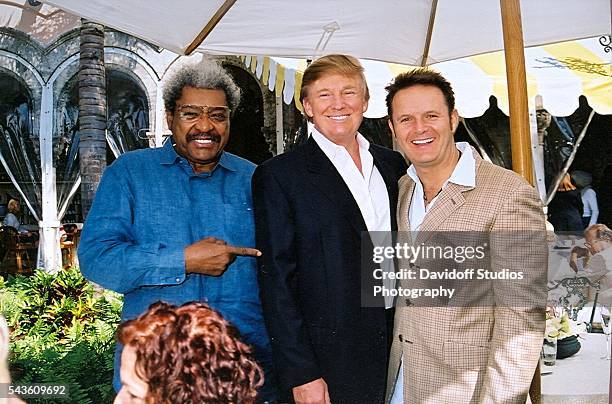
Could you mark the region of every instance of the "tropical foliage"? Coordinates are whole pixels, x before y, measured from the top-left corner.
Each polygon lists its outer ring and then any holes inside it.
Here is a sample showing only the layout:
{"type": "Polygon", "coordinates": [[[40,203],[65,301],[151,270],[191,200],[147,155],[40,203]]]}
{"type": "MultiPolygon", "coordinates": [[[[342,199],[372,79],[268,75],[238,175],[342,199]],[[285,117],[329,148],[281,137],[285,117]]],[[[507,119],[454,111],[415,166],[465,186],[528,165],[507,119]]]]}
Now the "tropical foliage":
{"type": "MultiPolygon", "coordinates": [[[[29,277],[19,275],[4,281],[0,276],[0,311],[7,319],[11,332],[11,347],[10,366],[14,384],[25,383],[48,383],[69,385],[70,403],[112,403],[113,392],[112,387],[113,359],[115,340],[114,333],[119,322],[122,303],[121,296],[108,291],[98,292],[81,275],[78,269],[73,268],[54,275],[40,271],[29,277]]],[[[58,400],[27,400],[32,403],[58,402],[58,400]]]]}

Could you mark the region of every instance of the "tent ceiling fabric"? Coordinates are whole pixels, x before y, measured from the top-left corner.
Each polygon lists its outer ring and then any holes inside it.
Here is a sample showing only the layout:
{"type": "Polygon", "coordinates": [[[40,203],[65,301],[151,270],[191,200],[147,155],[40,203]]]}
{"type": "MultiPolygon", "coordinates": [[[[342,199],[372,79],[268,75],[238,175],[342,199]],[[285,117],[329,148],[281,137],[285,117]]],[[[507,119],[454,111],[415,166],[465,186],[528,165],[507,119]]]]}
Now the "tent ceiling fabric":
{"type": "MultiPolygon", "coordinates": [[[[578,108],[578,98],[581,94],[586,96],[591,107],[601,114],[612,114],[612,52],[606,53],[598,38],[587,39],[525,49],[529,99],[530,107],[535,108],[535,95],[542,95],[545,108],[555,116],[568,116],[578,108]]],[[[499,108],[508,115],[508,95],[503,51],[435,64],[432,68],[441,72],[453,85],[456,95],[457,107],[461,116],[468,118],[481,116],[489,106],[489,98],[492,94],[497,98],[499,108]]],[[[243,57],[244,64],[266,85],[272,90],[279,84],[278,92],[282,91],[284,102],[288,104],[294,99],[299,106],[299,88],[294,83],[300,83],[303,70],[306,68],[306,60],[300,59],[257,57],[243,57]],[[276,78],[278,69],[283,70],[284,80],[278,82],[276,78]]],[[[385,93],[384,88],[398,73],[409,70],[410,66],[362,60],[370,89],[371,97],[368,110],[365,115],[371,119],[386,116],[385,93]]]]}
{"type": "MultiPolygon", "coordinates": [[[[503,49],[503,39],[499,1],[465,0],[438,0],[430,49],[424,50],[433,0],[389,0],[378,2],[367,0],[311,0],[306,3],[286,0],[272,0],[260,1],[238,0],[196,50],[204,53],[225,55],[232,54],[262,55],[299,58],[313,58],[325,53],[348,53],[360,58],[413,65],[430,64],[503,49]],[[429,58],[423,62],[422,57],[426,52],[429,58]]],[[[164,0],[50,0],[45,2],[75,14],[136,36],[182,54],[224,2],[220,0],[168,2],[164,0]]],[[[521,7],[525,47],[610,34],[610,0],[521,0],[521,7]]]]}
{"type": "Polygon", "coordinates": [[[68,14],[58,8],[47,5],[31,6],[24,0],[2,0],[0,3],[0,27],[11,28],[25,33],[45,46],[49,45],[53,42],[61,35],[69,30],[80,26],[80,20],[77,16],[68,14]]]}

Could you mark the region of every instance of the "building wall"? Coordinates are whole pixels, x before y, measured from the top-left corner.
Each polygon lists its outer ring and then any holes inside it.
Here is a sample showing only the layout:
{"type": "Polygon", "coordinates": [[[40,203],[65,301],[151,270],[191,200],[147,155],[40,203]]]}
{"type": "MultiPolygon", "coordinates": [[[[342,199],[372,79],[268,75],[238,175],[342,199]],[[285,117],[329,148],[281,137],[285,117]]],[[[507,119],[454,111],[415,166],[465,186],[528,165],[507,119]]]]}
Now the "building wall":
{"type": "MultiPolygon", "coordinates": [[[[45,19],[45,24],[31,24],[22,32],[18,27],[27,27],[29,24],[12,24],[16,27],[0,27],[0,71],[20,81],[30,92],[31,102],[32,131],[29,135],[38,149],[41,137],[40,128],[48,128],[57,154],[61,122],[61,112],[66,103],[68,93],[75,82],[79,65],[79,26],[74,26],[74,20],[69,24],[53,23],[54,17],[66,21],[66,13],[58,13],[45,19]],[[44,87],[52,97],[52,113],[43,113],[41,105],[44,87]],[[51,29],[48,35],[41,35],[40,30],[51,29]],[[46,125],[41,125],[41,120],[46,120],[46,125]],[[57,31],[64,27],[65,32],[57,31]]],[[[119,71],[128,76],[144,90],[149,108],[149,127],[150,146],[160,146],[164,137],[169,134],[165,120],[162,97],[163,80],[181,64],[201,59],[202,55],[187,57],[181,56],[126,34],[108,29],[105,33],[105,59],[106,69],[119,71]]],[[[231,65],[232,70],[241,69],[244,75],[252,78],[251,86],[259,88],[263,106],[255,112],[262,115],[263,127],[254,133],[261,137],[260,142],[267,145],[269,153],[266,157],[270,157],[276,153],[275,108],[273,95],[255,79],[250,71],[245,70],[238,57],[218,57],[224,65],[231,65]]],[[[265,158],[259,158],[261,163],[265,158]]],[[[247,104],[252,101],[244,100],[247,104]]],[[[37,148],[37,155],[41,154],[37,148]]]]}

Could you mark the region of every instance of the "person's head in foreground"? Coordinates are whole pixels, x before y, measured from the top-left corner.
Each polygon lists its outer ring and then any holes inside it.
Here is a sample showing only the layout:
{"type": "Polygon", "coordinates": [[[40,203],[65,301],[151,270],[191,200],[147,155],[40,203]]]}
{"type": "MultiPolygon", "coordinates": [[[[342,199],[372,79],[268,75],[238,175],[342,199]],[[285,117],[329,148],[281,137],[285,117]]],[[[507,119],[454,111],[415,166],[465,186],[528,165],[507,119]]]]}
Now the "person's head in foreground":
{"type": "Polygon", "coordinates": [[[454,93],[450,83],[440,74],[426,68],[419,68],[411,71],[398,75],[390,85],[386,87],[387,93],[386,102],[389,118],[389,126],[399,145],[409,161],[419,170],[441,170],[448,169],[452,170],[457,162],[459,154],[454,142],[454,133],[458,127],[459,119],[455,106],[454,93]]]}
{"type": "Polygon", "coordinates": [[[186,303],[180,307],[157,301],[139,318],[123,323],[118,330],[118,341],[124,345],[121,360],[121,389],[115,399],[115,403],[234,403],[238,404],[255,402],[258,388],[263,385],[263,371],[254,360],[251,348],[240,340],[236,329],[219,314],[205,304],[197,302],[186,303]]]}
{"type": "Polygon", "coordinates": [[[364,74],[364,69],[356,58],[347,55],[331,54],[322,57],[312,62],[304,72],[300,94],[300,98],[307,116],[320,133],[336,144],[345,144],[354,139],[363,119],[363,114],[368,108],[369,92],[364,74]]]}
{"type": "Polygon", "coordinates": [[[7,363],[9,348],[9,334],[8,327],[6,321],[3,316],[0,315],[0,383],[10,383],[10,374],[8,368],[7,363]]]}
{"type": "Polygon", "coordinates": [[[584,231],[585,241],[585,246],[591,254],[596,254],[604,250],[612,245],[612,230],[603,224],[595,224],[590,226],[584,231]]]}
{"type": "Polygon", "coordinates": [[[173,135],[174,146],[177,153],[188,160],[196,173],[207,172],[211,171],[220,159],[224,148],[228,143],[230,131],[230,118],[231,112],[236,110],[240,101],[240,91],[230,75],[216,62],[206,60],[198,64],[192,64],[183,66],[169,78],[165,84],[164,97],[167,124],[173,135]]]}
{"type": "MultiPolygon", "coordinates": [[[[7,385],[11,384],[11,379],[8,366],[9,344],[9,330],[5,318],[0,314],[0,384],[7,385]]],[[[25,404],[22,400],[17,397],[12,397],[0,396],[0,403],[15,404],[25,404]]]]}

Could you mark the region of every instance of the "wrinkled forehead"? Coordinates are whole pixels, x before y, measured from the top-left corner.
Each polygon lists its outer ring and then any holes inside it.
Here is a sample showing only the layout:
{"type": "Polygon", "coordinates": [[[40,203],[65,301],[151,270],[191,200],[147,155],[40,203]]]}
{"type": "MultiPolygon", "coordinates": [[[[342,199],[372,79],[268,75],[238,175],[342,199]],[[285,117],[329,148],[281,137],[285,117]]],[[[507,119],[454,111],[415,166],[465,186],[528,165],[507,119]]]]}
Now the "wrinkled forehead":
{"type": "Polygon", "coordinates": [[[321,82],[334,76],[340,76],[340,77],[355,81],[355,85],[358,86],[366,95],[368,92],[367,82],[366,82],[364,74],[359,72],[348,72],[337,69],[330,69],[320,73],[313,81],[303,88],[306,89],[313,86],[321,83],[321,82]]]}

